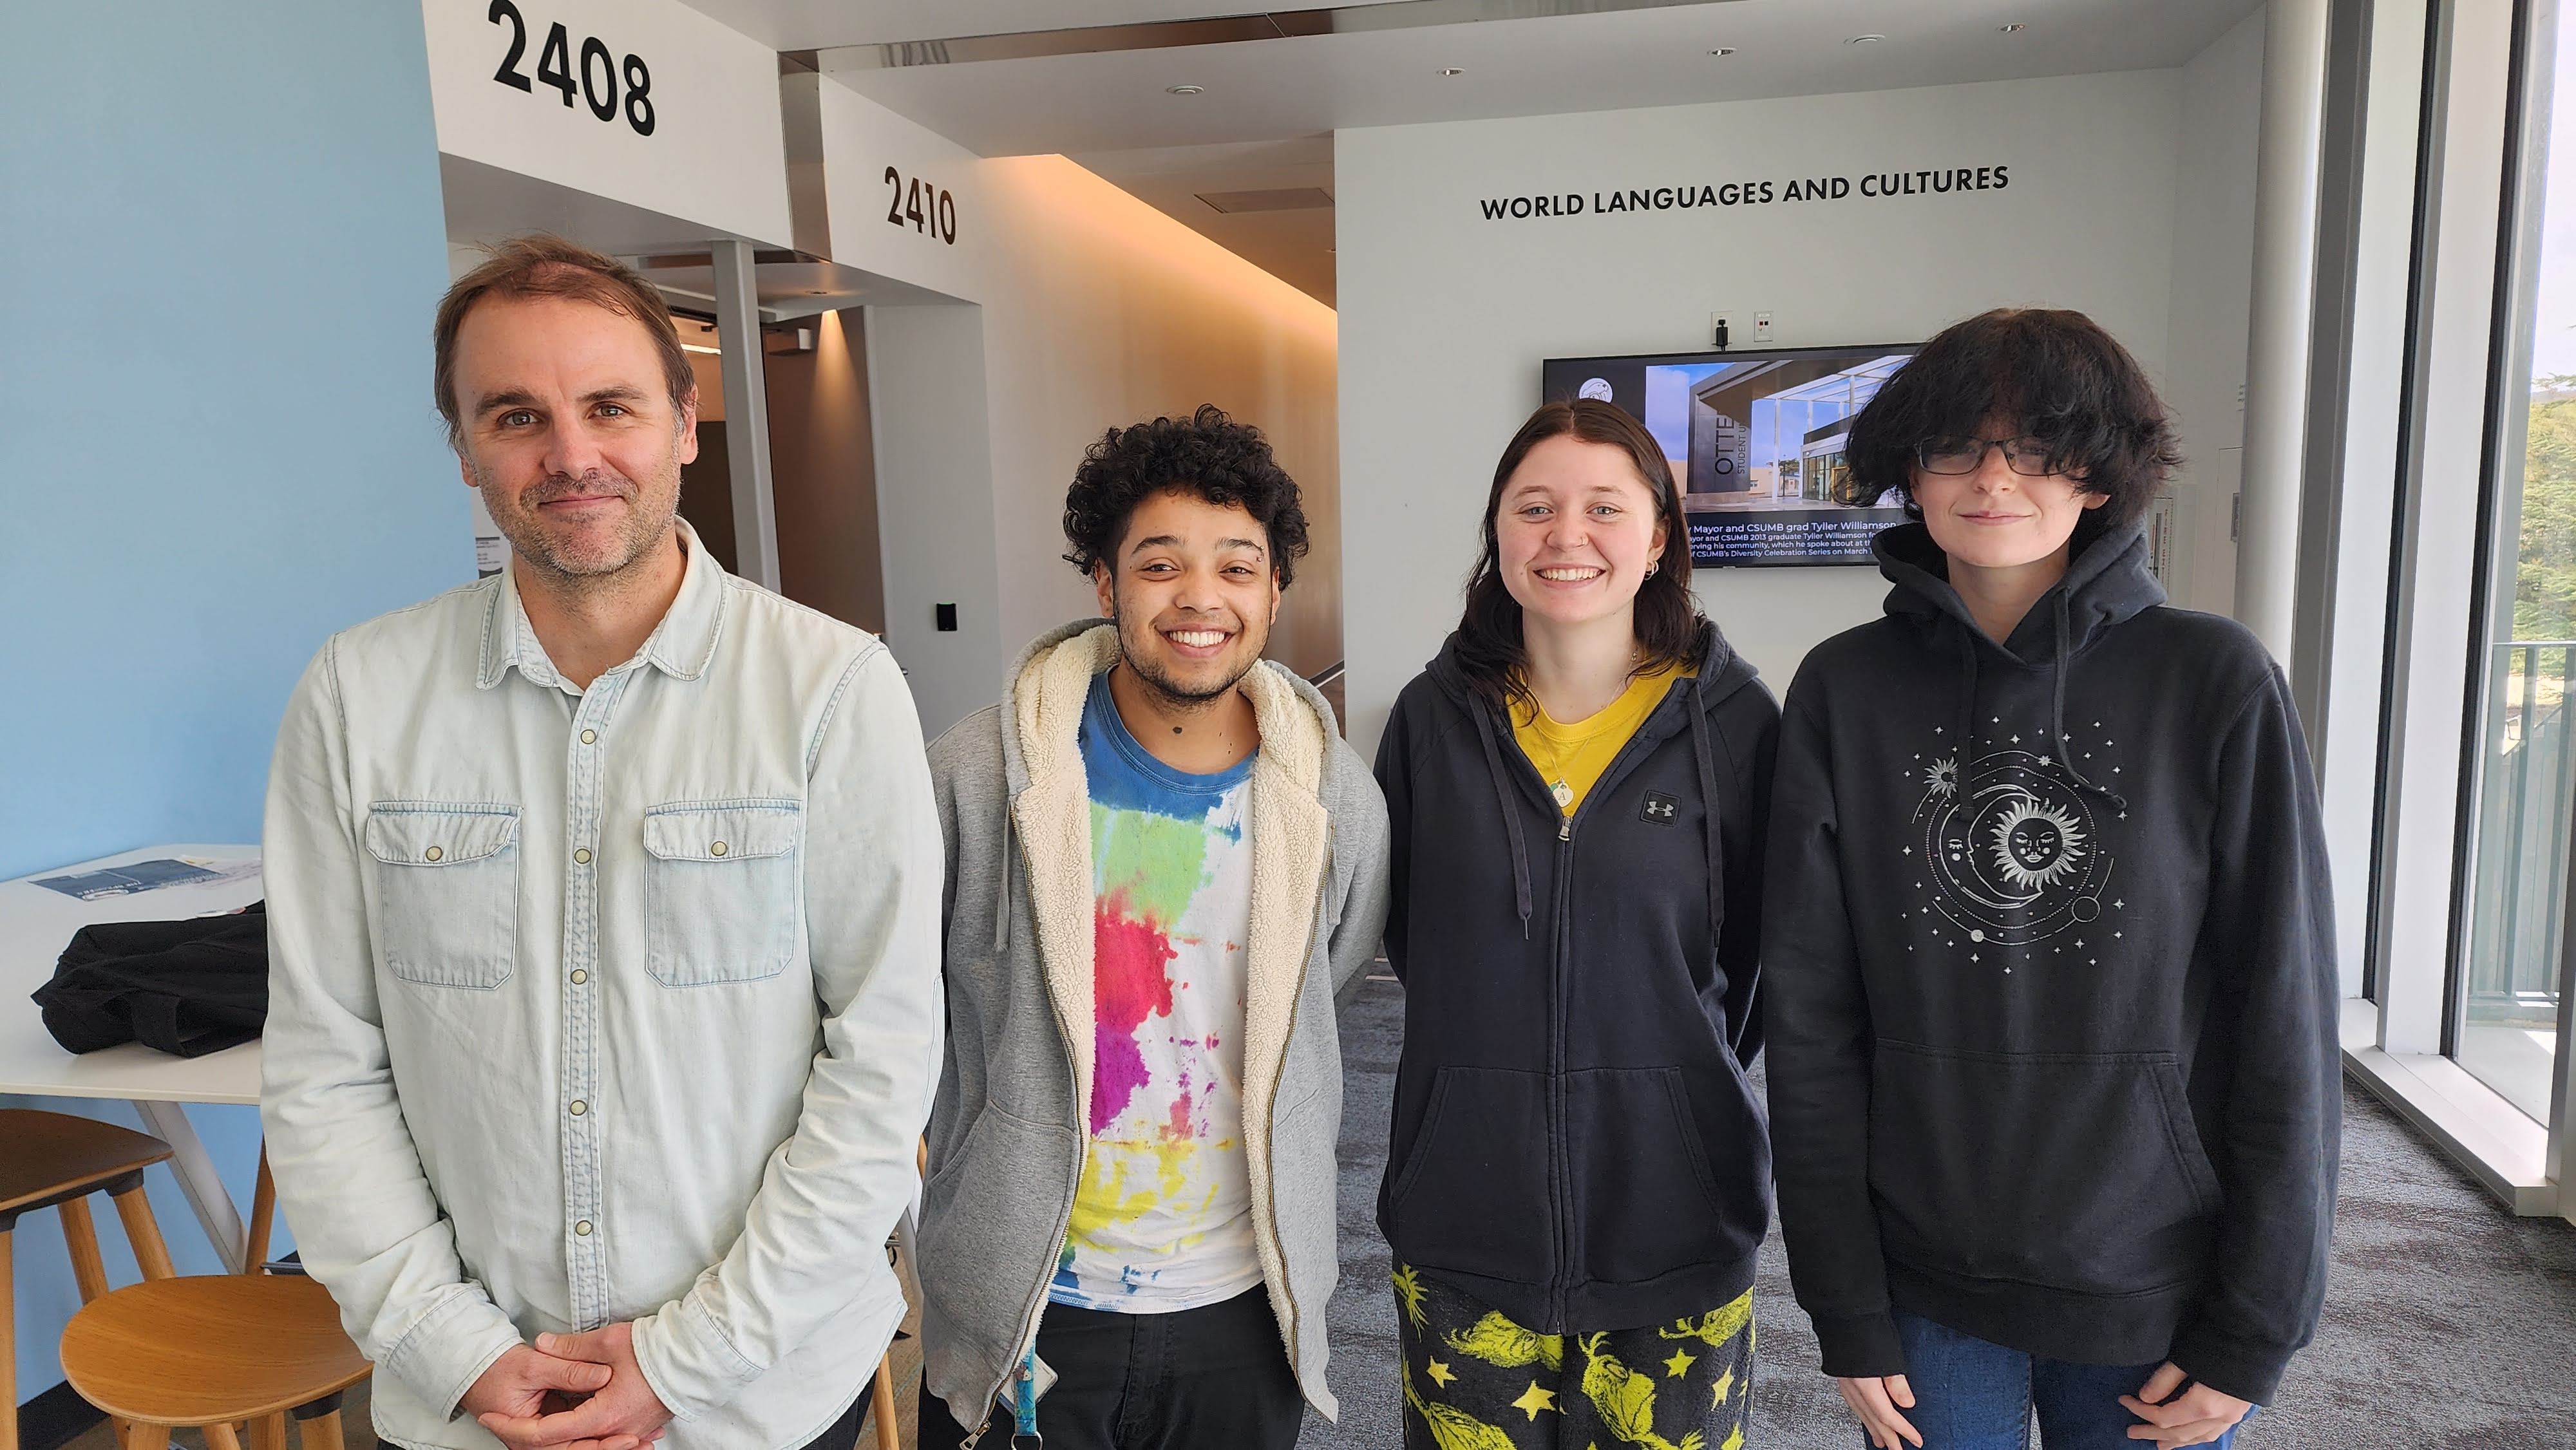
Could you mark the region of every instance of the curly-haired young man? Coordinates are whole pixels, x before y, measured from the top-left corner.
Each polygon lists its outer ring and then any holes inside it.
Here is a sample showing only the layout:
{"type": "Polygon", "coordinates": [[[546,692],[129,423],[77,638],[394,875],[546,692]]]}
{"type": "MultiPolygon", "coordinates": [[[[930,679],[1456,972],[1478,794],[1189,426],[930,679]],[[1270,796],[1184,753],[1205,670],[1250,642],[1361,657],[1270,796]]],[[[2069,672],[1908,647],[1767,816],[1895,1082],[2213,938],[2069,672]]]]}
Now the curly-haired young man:
{"type": "Polygon", "coordinates": [[[1288,1449],[1309,1402],[1329,1417],[1324,1310],[1336,1279],[1334,1156],[1341,1086],[1332,997],[1376,953],[1386,908],[1387,817],[1380,793],[1316,689],[1260,655],[1307,532],[1296,487],[1257,432],[1206,406],[1186,421],[1164,418],[1109,432],[1085,454],[1066,499],[1067,559],[1094,581],[1104,616],[1050,631],[1023,654],[1002,701],[950,729],[930,750],[949,866],[945,956],[951,1048],[934,1107],[918,1264],[924,1299],[923,1450],[1041,1435],[1056,1450],[1288,1449]]]}

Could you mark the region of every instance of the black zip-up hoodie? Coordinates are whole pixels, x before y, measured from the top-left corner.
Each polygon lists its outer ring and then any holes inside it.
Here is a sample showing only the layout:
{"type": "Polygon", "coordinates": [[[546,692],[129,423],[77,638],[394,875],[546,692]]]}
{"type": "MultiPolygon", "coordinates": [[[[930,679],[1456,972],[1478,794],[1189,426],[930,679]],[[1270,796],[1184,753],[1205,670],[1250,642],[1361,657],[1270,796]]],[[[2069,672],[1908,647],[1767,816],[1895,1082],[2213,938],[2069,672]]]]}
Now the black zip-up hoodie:
{"type": "Polygon", "coordinates": [[[1378,1219],[1398,1261],[1467,1293],[1537,1333],[1598,1332],[1705,1314],[1745,1292],[1769,1218],[1769,1148],[1761,1110],[1742,1073],[1761,1043],[1756,995],[1764,800],[1779,718],[1774,699],[1713,628],[1695,679],[1678,678],[1567,821],[1514,739],[1505,713],[1470,690],[1450,646],[1399,695],[1376,761],[1392,824],[1388,953],[1407,990],[1407,1023],[1378,1219]]]}
{"type": "Polygon", "coordinates": [[[1783,1225],[1796,1295],[1817,1326],[1826,1373],[1859,1378],[1905,1371],[1890,1305],[1984,1339],[2048,1357],[2103,1364],[2174,1362],[2197,1381],[2256,1403],[2269,1400],[2288,1358],[2311,1338],[2323,1298],[2339,1136],[2338,992],[2324,840],[2304,741],[2282,675],[2250,632],[2226,619],[2165,607],[2134,529],[2097,539],[1999,647],[1980,631],[1946,578],[1945,558],[1917,522],[1878,535],[1888,617],[1829,639],[1808,655],[1788,695],[1773,802],[1764,962],[1783,1225]]]}

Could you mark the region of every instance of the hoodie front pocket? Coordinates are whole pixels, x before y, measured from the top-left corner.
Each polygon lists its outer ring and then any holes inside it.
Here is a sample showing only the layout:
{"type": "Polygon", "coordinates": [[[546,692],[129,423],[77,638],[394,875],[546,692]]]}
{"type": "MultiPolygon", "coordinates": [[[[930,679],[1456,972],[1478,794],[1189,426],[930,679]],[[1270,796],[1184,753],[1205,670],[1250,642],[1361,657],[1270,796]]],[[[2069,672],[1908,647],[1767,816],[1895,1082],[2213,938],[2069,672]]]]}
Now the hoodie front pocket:
{"type": "Polygon", "coordinates": [[[978,1331],[976,1350],[997,1365],[1014,1357],[1018,1347],[1008,1341],[1022,1324],[1032,1287],[1054,1276],[1068,1203],[1040,1187],[1073,1181],[1079,1145],[1071,1130],[1028,1122],[987,1102],[955,1148],[924,1183],[916,1246],[918,1279],[947,1324],[978,1331]]]}
{"type": "Polygon", "coordinates": [[[800,804],[791,799],[675,803],[654,807],[644,816],[646,966],[653,979],[670,988],[766,979],[781,974],[795,957],[800,925],[800,804]]]}
{"type": "Polygon", "coordinates": [[[389,974],[401,980],[427,986],[487,991],[501,986],[513,973],[518,900],[517,807],[502,804],[389,801],[371,804],[361,835],[372,865],[376,941],[389,974]]]}
{"type": "MultiPolygon", "coordinates": [[[[1737,1202],[1722,1197],[1681,1068],[1583,1070],[1567,1074],[1568,1104],[1562,1132],[1576,1207],[1575,1236],[1584,1258],[1575,1266],[1582,1276],[1606,1283],[1639,1283],[1694,1266],[1729,1262],[1753,1249],[1766,1214],[1760,1169],[1737,1172],[1737,1202]],[[1752,1232],[1744,1242],[1731,1242],[1730,1232],[1752,1232]]],[[[1737,1121],[1726,1124],[1725,1140],[1743,1155],[1758,1154],[1766,1137],[1747,1100],[1738,1102],[1737,1121]]]]}
{"type": "Polygon", "coordinates": [[[1549,1192],[1549,1138],[1543,1074],[1501,1069],[1449,1066],[1438,1069],[1415,1143],[1387,1198],[1387,1232],[1397,1256],[1422,1266],[1518,1282],[1546,1282],[1556,1273],[1555,1232],[1549,1192]]]}
{"type": "Polygon", "coordinates": [[[1959,1052],[1881,1041],[1875,1053],[1868,1147],[1869,1178],[1890,1255],[1917,1268],[2108,1296],[2148,1292],[2187,1282],[2203,1260],[2220,1189],[2190,1116],[2176,1059],[2169,1053],[2027,1055],[1959,1052]]]}

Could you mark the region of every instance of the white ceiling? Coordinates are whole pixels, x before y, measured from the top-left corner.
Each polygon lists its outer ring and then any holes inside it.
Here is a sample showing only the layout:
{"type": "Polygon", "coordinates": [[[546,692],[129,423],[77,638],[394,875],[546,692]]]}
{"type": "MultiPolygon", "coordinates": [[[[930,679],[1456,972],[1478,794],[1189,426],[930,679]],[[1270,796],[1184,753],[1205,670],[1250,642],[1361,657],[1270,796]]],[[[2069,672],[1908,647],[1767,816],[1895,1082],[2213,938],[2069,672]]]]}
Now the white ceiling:
{"type": "Polygon", "coordinates": [[[1070,158],[1330,306],[1335,302],[1335,213],[1331,208],[1222,214],[1198,199],[1201,194],[1241,190],[1311,187],[1333,189],[1333,142],[1328,134],[1291,140],[1225,143],[1102,153],[1073,151],[1070,158]]]}
{"type": "MultiPolygon", "coordinates": [[[[2261,0],[1714,0],[1531,18],[1372,29],[1217,45],[1107,51],[955,64],[876,68],[872,50],[833,55],[830,47],[1227,14],[1222,0],[689,0],[698,8],[781,49],[822,50],[821,67],[838,81],[985,156],[1061,152],[1315,296],[1332,301],[1331,210],[1222,215],[1195,199],[1201,192],[1331,184],[1330,134],[1338,128],[1552,114],[2170,67],[2187,61],[2256,9],[2261,0]],[[1169,95],[1174,85],[1201,86],[1199,95],[1169,95]]],[[[1567,9],[1569,0],[1523,0],[1541,10],[1567,9]]]]}
{"type": "MultiPolygon", "coordinates": [[[[1227,6],[1207,0],[686,0],[698,10],[777,50],[794,50],[1139,23],[1247,13],[1254,5],[1227,6]]],[[[1385,3],[1389,0],[1329,0],[1333,8],[1385,3]]],[[[1289,8],[1300,0],[1290,0],[1271,9],[1289,8]]]]}
{"type": "Polygon", "coordinates": [[[1219,45],[870,70],[828,71],[850,87],[984,155],[1093,152],[1299,138],[1340,128],[1661,106],[1734,99],[1880,90],[2021,77],[2160,68],[2185,62],[2253,9],[2256,0],[1732,0],[1722,3],[1279,39],[1219,45]],[[1881,43],[1847,45],[1847,36],[1884,33],[1881,43]],[[1176,83],[1203,86],[1194,97],[1166,93],[1176,83]],[[1734,56],[1712,57],[1715,46],[1736,46],[1734,56]],[[2026,29],[2006,35],[1998,27],[2018,20],[2026,29]]]}

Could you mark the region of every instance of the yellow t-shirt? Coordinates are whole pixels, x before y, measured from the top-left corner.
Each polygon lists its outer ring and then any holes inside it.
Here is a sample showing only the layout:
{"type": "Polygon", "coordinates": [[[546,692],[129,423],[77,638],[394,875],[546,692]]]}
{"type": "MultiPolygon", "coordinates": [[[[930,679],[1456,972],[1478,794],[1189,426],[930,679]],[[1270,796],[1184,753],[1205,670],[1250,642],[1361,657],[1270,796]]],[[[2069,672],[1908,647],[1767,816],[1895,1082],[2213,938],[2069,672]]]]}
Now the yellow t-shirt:
{"type": "Polygon", "coordinates": [[[1512,711],[1515,740],[1539,771],[1566,816],[1571,817],[1629,739],[1664,698],[1672,679],[1694,676],[1696,672],[1667,666],[1633,678],[1619,697],[1591,717],[1571,724],[1556,721],[1533,703],[1516,705],[1512,711]]]}

